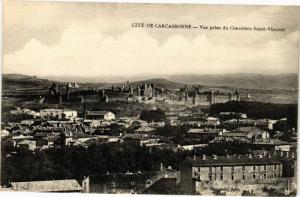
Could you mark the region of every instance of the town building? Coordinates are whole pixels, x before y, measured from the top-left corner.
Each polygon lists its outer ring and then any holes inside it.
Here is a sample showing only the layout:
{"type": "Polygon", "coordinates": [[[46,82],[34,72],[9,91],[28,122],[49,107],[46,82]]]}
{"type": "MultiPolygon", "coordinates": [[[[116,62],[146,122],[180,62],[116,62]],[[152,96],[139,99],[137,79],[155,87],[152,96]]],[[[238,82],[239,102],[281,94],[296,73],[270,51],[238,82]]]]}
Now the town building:
{"type": "Polygon", "coordinates": [[[257,156],[249,154],[250,155],[238,155],[216,156],[218,155],[209,156],[203,155],[202,157],[198,157],[188,158],[181,166],[181,185],[187,194],[198,193],[214,189],[227,188],[231,189],[238,188],[240,191],[245,190],[253,190],[264,187],[265,185],[272,184],[270,185],[278,184],[283,187],[285,187],[286,180],[282,178],[283,166],[281,161],[276,157],[270,154],[266,156],[261,155],[257,156]]]}
{"type": "Polygon", "coordinates": [[[165,168],[161,167],[161,171],[157,172],[140,172],[131,173],[133,172],[121,173],[111,173],[107,172],[106,174],[95,175],[91,175],[85,178],[82,183],[83,193],[97,193],[120,194],[136,194],[149,193],[149,191],[153,192],[157,191],[157,188],[166,192],[170,189],[169,187],[175,187],[179,181],[178,176],[178,172],[169,168],[165,168]],[[164,183],[167,182],[172,184],[162,184],[156,185],[159,183],[164,183]],[[163,187],[164,185],[169,186],[167,187],[163,187]]]}
{"type": "Polygon", "coordinates": [[[40,111],[40,116],[43,118],[48,118],[65,119],[72,119],[77,117],[77,112],[76,110],[64,109],[43,109],[41,110],[40,111]]]}
{"type": "Polygon", "coordinates": [[[86,119],[97,119],[110,121],[111,120],[115,120],[115,114],[109,111],[86,111],[85,116],[86,119]]]}
{"type": "Polygon", "coordinates": [[[39,181],[19,182],[11,182],[11,190],[14,191],[19,191],[26,192],[24,191],[37,192],[81,192],[82,188],[79,184],[77,180],[73,179],[68,179],[66,180],[57,180],[43,181],[39,181]]]}

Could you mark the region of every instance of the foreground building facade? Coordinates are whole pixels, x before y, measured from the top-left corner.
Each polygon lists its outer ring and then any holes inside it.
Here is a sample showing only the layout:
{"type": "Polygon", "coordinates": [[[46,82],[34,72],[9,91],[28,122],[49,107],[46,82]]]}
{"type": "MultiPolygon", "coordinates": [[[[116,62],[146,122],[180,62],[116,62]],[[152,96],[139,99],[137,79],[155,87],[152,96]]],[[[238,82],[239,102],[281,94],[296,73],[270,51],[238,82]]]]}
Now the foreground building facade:
{"type": "Polygon", "coordinates": [[[233,193],[229,193],[229,195],[241,194],[242,191],[256,192],[261,191],[269,186],[276,186],[286,191],[291,190],[295,183],[293,178],[284,176],[283,163],[281,159],[272,155],[265,156],[261,155],[250,155],[235,155],[219,156],[215,155],[189,158],[182,164],[180,172],[181,172],[181,184],[186,193],[193,194],[198,193],[208,195],[212,195],[214,190],[221,190],[234,191],[233,193]]]}

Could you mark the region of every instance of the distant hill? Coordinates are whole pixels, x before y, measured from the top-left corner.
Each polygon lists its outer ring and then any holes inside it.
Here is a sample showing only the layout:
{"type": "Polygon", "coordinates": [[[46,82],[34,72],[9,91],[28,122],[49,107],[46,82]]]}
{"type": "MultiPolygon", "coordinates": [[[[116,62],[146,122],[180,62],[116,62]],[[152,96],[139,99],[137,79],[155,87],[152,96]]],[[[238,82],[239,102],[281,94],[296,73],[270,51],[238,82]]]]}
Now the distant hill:
{"type": "Polygon", "coordinates": [[[3,74],[2,77],[2,84],[3,90],[17,90],[22,89],[39,88],[49,86],[49,84],[52,82],[46,79],[41,79],[35,76],[30,76],[18,74],[3,74]]]}
{"type": "Polygon", "coordinates": [[[8,89],[13,90],[25,88],[37,88],[48,87],[53,81],[68,82],[68,79],[75,82],[83,83],[80,87],[96,87],[111,87],[111,85],[119,85],[128,80],[135,85],[146,82],[149,83],[153,83],[157,87],[174,89],[172,88],[180,88],[187,84],[188,86],[195,85],[199,85],[213,87],[235,88],[259,90],[283,90],[294,91],[298,90],[298,74],[292,74],[266,75],[258,74],[242,74],[207,75],[178,75],[158,76],[158,78],[149,76],[144,76],[123,77],[114,82],[115,77],[110,78],[108,77],[99,77],[95,81],[96,77],[91,77],[89,82],[88,77],[78,77],[76,81],[76,77],[71,78],[57,77],[51,77],[51,79],[35,77],[36,76],[29,76],[18,74],[2,74],[3,91],[8,89]],[[81,81],[83,78],[86,80],[81,81]],[[103,80],[107,78],[107,81],[103,80]]]}
{"type": "Polygon", "coordinates": [[[155,87],[165,88],[174,89],[182,88],[184,85],[184,84],[176,82],[171,81],[166,79],[160,78],[155,78],[153,79],[144,80],[140,81],[132,82],[133,85],[136,85],[145,83],[149,83],[154,84],[155,87]]]}
{"type": "Polygon", "coordinates": [[[217,86],[230,87],[247,89],[270,90],[280,89],[289,90],[298,90],[298,74],[285,74],[273,75],[251,74],[241,74],[235,74],[213,75],[177,75],[169,76],[168,79],[175,82],[186,84],[198,84],[210,86],[217,86]]]}

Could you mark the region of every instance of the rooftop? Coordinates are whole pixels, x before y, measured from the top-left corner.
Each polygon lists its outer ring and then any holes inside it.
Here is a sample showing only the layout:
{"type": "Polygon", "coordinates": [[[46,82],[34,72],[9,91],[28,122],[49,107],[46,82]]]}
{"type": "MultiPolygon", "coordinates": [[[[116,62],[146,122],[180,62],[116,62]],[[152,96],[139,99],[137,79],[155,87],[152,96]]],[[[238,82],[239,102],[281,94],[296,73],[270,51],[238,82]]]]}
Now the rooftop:
{"type": "Polygon", "coordinates": [[[235,128],[234,132],[238,132],[253,133],[261,133],[265,131],[257,127],[240,127],[236,129],[235,128]]]}
{"type": "Polygon", "coordinates": [[[148,179],[157,174],[157,172],[143,172],[139,173],[117,173],[109,174],[91,175],[89,176],[90,180],[90,183],[93,184],[116,182],[121,183],[129,183],[133,181],[141,183],[145,183],[147,179],[148,179]]]}
{"type": "Polygon", "coordinates": [[[264,156],[244,155],[240,155],[236,156],[233,155],[229,156],[207,156],[192,158],[188,158],[188,160],[192,162],[193,166],[200,166],[204,167],[215,166],[225,166],[244,165],[252,165],[271,164],[280,164],[280,161],[277,159],[272,157],[264,156]]]}
{"type": "Polygon", "coordinates": [[[290,145],[290,143],[288,142],[283,141],[274,139],[273,140],[267,141],[258,142],[254,142],[254,144],[267,145],[290,145]]]}
{"type": "Polygon", "coordinates": [[[113,113],[109,111],[88,111],[87,110],[86,115],[104,115],[108,113],[113,113]]]}
{"type": "Polygon", "coordinates": [[[82,188],[81,187],[78,182],[74,179],[70,179],[68,180],[58,180],[44,181],[40,181],[20,182],[12,182],[12,190],[17,191],[22,191],[41,192],[58,192],[77,191],[81,191],[82,188]]]}

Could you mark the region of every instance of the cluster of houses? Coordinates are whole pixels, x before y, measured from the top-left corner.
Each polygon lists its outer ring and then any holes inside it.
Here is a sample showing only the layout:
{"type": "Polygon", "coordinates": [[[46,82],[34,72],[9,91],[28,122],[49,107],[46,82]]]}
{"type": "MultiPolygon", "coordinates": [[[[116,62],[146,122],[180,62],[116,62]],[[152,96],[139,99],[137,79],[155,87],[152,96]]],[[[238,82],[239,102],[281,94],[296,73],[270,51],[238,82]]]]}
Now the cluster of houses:
{"type": "MultiPolygon", "coordinates": [[[[135,174],[107,174],[99,176],[87,175],[83,182],[79,183],[75,180],[66,180],[66,188],[53,187],[62,183],[58,180],[52,182],[53,189],[42,189],[48,181],[26,182],[12,183],[12,190],[17,191],[29,190],[34,191],[58,191],[120,193],[140,193],[155,192],[154,188],[163,185],[175,187],[180,184],[186,194],[212,192],[217,189],[228,193],[233,192],[240,194],[244,190],[255,192],[260,186],[271,186],[276,183],[286,191],[293,191],[296,173],[296,143],[285,142],[281,138],[284,133],[279,127],[286,123],[286,119],[275,120],[263,119],[256,120],[248,118],[246,114],[230,112],[223,112],[214,117],[204,113],[192,111],[182,107],[174,107],[165,112],[166,120],[159,122],[146,122],[137,117],[118,117],[111,111],[86,111],[83,117],[79,117],[76,110],[68,109],[43,109],[38,112],[28,109],[17,108],[10,111],[11,115],[30,115],[33,119],[25,119],[18,122],[10,122],[2,123],[1,138],[11,140],[14,146],[27,149],[33,151],[62,146],[82,146],[86,147],[94,143],[122,143],[126,141],[133,141],[149,148],[155,147],[165,149],[191,151],[195,149],[201,149],[218,143],[231,142],[247,143],[261,148],[251,150],[248,155],[206,156],[189,158],[181,166],[180,173],[170,168],[152,173],[142,172],[135,174]],[[186,133],[186,139],[191,139],[190,143],[177,144],[169,137],[158,135],[155,131],[167,125],[176,126],[186,125],[189,129],[186,133]],[[229,187],[232,191],[227,191],[229,187]]],[[[292,136],[297,137],[296,131],[291,130],[292,136]]]]}

